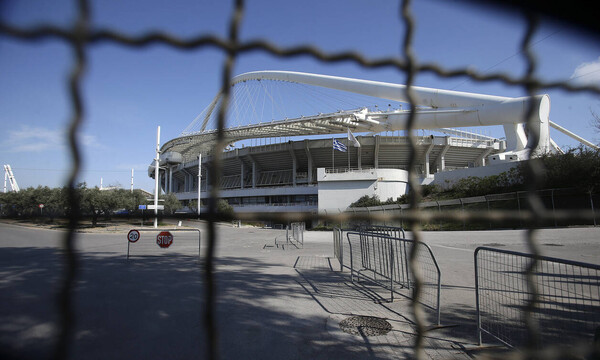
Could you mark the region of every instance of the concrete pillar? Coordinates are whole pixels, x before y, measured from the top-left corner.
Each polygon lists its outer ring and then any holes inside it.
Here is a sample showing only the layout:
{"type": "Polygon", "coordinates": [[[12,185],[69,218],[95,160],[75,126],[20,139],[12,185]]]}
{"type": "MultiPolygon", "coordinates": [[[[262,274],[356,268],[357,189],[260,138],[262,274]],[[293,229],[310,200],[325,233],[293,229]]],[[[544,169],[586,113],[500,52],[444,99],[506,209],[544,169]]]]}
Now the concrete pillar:
{"type": "Polygon", "coordinates": [[[312,183],[313,179],[313,161],[311,153],[308,146],[309,142],[310,141],[306,139],[305,142],[305,151],[307,156],[308,162],[308,180],[309,184],[312,183]]]}
{"type": "Polygon", "coordinates": [[[290,154],[292,159],[292,170],[293,186],[295,187],[297,184],[297,159],[291,143],[289,143],[290,148],[289,149],[290,154]]]}
{"type": "Polygon", "coordinates": [[[377,136],[375,136],[374,156],[374,168],[376,168],[376,170],[379,166],[378,162],[379,152],[379,148],[380,138],[378,134],[377,136]]]}
{"type": "Polygon", "coordinates": [[[253,158],[252,161],[252,188],[254,188],[256,187],[257,177],[257,168],[256,163],[253,158]]]}
{"type": "Polygon", "coordinates": [[[493,148],[488,148],[476,159],[476,162],[475,166],[485,166],[485,160],[487,156],[491,153],[492,149],[493,148]]]}
{"type": "Polygon", "coordinates": [[[450,148],[450,146],[448,143],[448,138],[446,138],[446,144],[440,153],[437,160],[438,164],[438,172],[444,171],[445,169],[445,155],[450,148]]]}
{"type": "Polygon", "coordinates": [[[173,192],[173,188],[172,184],[173,182],[173,168],[171,165],[169,168],[169,188],[168,193],[169,193],[173,192]]]}
{"type": "Polygon", "coordinates": [[[184,169],[182,169],[182,171],[184,174],[183,191],[184,192],[188,192],[189,184],[189,173],[184,169]]]}
{"type": "Polygon", "coordinates": [[[244,189],[244,185],[245,171],[245,166],[244,162],[240,160],[240,175],[241,189],[244,189]]]}
{"type": "Polygon", "coordinates": [[[362,168],[362,147],[358,147],[357,150],[357,166],[360,171],[362,168]]]}
{"type": "Polygon", "coordinates": [[[430,154],[433,148],[434,148],[434,144],[432,142],[428,147],[425,153],[425,157],[424,162],[425,162],[424,166],[425,172],[425,178],[428,178],[430,175],[430,154]]]}

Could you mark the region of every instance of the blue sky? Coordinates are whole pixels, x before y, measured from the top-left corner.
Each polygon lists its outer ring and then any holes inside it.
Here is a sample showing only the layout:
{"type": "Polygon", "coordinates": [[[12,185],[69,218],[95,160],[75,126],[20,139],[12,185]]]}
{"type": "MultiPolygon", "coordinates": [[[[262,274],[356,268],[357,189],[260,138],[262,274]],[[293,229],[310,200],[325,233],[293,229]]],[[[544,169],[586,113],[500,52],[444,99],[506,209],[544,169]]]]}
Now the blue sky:
{"type": "MultiPolygon", "coordinates": [[[[161,125],[161,143],[178,135],[211,101],[219,87],[223,56],[222,51],[212,48],[183,52],[159,45],[137,50],[107,43],[87,48],[88,67],[83,82],[85,117],[81,135],[84,164],[81,180],[92,186],[115,184],[129,187],[131,168],[135,169],[135,186],[150,190],[154,185],[147,175],[147,168],[153,157],[157,125],[161,125]]],[[[70,165],[64,138],[65,128],[71,116],[66,81],[73,59],[71,48],[57,40],[22,42],[0,34],[0,162],[11,165],[21,187],[44,185],[62,186],[70,165]]],[[[299,2],[264,0],[248,0],[241,30],[241,40],[263,38],[284,47],[310,43],[328,52],[356,50],[373,59],[388,56],[400,56],[404,29],[399,17],[399,3],[387,0],[358,1],[308,0],[299,2]]],[[[414,0],[413,11],[417,19],[414,45],[417,59],[422,62],[436,62],[448,69],[469,66],[480,71],[503,72],[519,77],[526,68],[519,48],[526,23],[521,19],[502,12],[470,7],[453,1],[414,0]]],[[[190,37],[203,31],[226,37],[232,3],[224,1],[101,0],[92,3],[92,27],[113,28],[133,36],[159,29],[181,37],[190,37]]],[[[539,62],[538,76],[546,80],[569,80],[579,83],[600,84],[600,43],[573,31],[545,21],[536,34],[533,49],[539,62]]],[[[287,59],[278,59],[263,52],[254,52],[238,57],[234,74],[258,70],[289,70],[401,83],[405,82],[405,75],[393,69],[367,70],[348,62],[324,64],[305,56],[287,59]]],[[[70,27],[75,17],[75,1],[59,0],[11,0],[0,3],[0,20],[20,26],[30,26],[41,22],[70,27]]],[[[551,120],[595,142],[599,142],[600,134],[593,132],[591,109],[600,114],[600,101],[597,96],[567,93],[563,91],[547,91],[551,98],[551,120]]],[[[522,89],[508,87],[497,82],[481,84],[462,78],[443,79],[429,74],[420,74],[416,79],[416,85],[505,96],[523,96],[522,89]]],[[[551,135],[560,146],[577,146],[573,140],[553,130],[551,135]]]]}

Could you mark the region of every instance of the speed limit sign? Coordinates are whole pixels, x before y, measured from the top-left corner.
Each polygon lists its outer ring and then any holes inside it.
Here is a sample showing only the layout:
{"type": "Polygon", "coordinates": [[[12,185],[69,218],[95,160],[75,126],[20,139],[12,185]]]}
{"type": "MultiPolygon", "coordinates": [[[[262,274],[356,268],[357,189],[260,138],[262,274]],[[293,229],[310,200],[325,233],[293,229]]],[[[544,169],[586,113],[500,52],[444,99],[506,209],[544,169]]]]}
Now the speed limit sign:
{"type": "Polygon", "coordinates": [[[130,230],[127,236],[129,242],[136,242],[139,240],[140,236],[140,234],[138,230],[130,230]]]}

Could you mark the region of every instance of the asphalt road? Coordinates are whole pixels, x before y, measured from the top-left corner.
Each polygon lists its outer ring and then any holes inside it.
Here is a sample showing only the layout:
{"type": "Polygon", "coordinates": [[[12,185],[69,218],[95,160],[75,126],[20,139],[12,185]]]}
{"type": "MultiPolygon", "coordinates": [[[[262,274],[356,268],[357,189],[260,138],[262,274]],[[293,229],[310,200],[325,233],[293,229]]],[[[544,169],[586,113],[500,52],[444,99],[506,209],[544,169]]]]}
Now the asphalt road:
{"type": "MultiPolygon", "coordinates": [[[[204,280],[197,247],[197,233],[191,232],[175,238],[171,252],[161,252],[150,233],[129,249],[131,257],[127,262],[126,231],[77,234],[76,246],[79,262],[74,298],[75,329],[70,349],[71,358],[99,359],[164,358],[188,358],[206,356],[207,347],[204,323],[204,280]]],[[[299,260],[333,258],[332,236],[331,232],[306,232],[304,249],[275,247],[275,239],[286,233],[280,230],[234,227],[223,225],[218,227],[215,276],[217,292],[218,344],[222,358],[304,359],[309,358],[378,358],[397,353],[400,349],[394,346],[378,347],[358,339],[349,341],[332,330],[330,324],[333,315],[353,313],[352,309],[343,309],[333,314],[303,284],[294,266],[299,260]]],[[[60,315],[56,306],[56,296],[61,285],[64,265],[61,244],[65,232],[0,224],[0,358],[51,358],[60,315]]],[[[423,240],[430,245],[442,270],[442,323],[461,325],[444,331],[441,336],[474,342],[474,294],[473,251],[478,246],[490,246],[519,251],[527,251],[524,231],[500,231],[448,232],[423,232],[423,240]]],[[[545,255],[600,265],[600,228],[540,229],[534,236],[545,255]]],[[[205,250],[206,231],[202,229],[201,258],[205,250]]],[[[198,226],[197,222],[183,225],[198,226]]]]}

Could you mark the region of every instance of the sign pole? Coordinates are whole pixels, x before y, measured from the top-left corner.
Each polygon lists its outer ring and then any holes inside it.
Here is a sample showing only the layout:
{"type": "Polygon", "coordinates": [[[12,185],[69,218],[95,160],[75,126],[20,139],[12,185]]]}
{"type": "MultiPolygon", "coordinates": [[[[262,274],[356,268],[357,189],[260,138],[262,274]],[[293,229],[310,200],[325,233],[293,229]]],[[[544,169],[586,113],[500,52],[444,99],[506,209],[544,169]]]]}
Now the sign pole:
{"type": "Polygon", "coordinates": [[[155,158],[155,182],[154,205],[154,211],[155,215],[154,222],[154,228],[157,228],[158,222],[158,203],[159,181],[159,168],[160,144],[159,146],[160,140],[160,126],[158,126],[157,131],[156,157],[155,158]]]}

